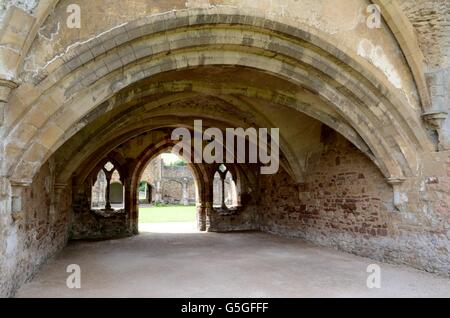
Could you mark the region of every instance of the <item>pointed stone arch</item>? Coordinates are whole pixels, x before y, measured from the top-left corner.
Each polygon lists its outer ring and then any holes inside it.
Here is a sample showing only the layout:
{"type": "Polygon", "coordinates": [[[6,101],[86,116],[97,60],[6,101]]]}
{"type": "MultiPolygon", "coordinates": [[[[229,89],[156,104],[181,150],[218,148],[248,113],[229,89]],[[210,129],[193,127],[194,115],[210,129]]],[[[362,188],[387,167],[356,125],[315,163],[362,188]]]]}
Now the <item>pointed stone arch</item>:
{"type": "MultiPolygon", "coordinates": [[[[144,78],[166,71],[206,65],[238,65],[272,73],[318,93],[320,97],[332,105],[352,128],[357,132],[369,147],[380,168],[387,178],[393,180],[402,180],[417,173],[418,163],[417,154],[430,149],[431,145],[418,119],[407,106],[405,100],[391,89],[389,83],[378,74],[368,63],[334,42],[332,38],[309,28],[295,28],[255,16],[241,16],[232,10],[215,8],[210,10],[183,11],[176,15],[169,13],[127,24],[75,48],[69,60],[65,56],[55,60],[47,77],[36,87],[37,97],[23,107],[22,116],[6,129],[9,133],[5,151],[16,154],[9,156],[4,168],[13,180],[30,179],[45,160],[71,135],[68,131],[83,116],[123,88],[144,78]],[[255,39],[250,43],[242,42],[243,36],[235,28],[236,24],[244,28],[255,39]],[[187,43],[180,35],[179,30],[199,35],[187,43]],[[49,113],[47,118],[36,118],[36,111],[49,113]],[[218,33],[211,25],[220,25],[222,34],[218,33]],[[220,44],[220,52],[213,48],[220,44]],[[115,43],[109,48],[111,42],[115,43]]],[[[20,96],[20,87],[17,92],[20,96]]]]}

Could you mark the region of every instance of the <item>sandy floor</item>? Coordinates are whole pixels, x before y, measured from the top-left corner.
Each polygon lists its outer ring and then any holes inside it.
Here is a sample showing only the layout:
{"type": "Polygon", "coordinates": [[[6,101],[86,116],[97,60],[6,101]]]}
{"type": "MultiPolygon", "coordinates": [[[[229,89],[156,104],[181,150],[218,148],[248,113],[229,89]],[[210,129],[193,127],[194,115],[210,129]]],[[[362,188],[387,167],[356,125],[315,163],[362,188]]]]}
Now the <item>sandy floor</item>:
{"type": "Polygon", "coordinates": [[[148,231],[136,237],[118,240],[72,243],[54,259],[48,262],[34,279],[19,290],[17,297],[397,297],[404,296],[421,297],[450,296],[450,279],[429,274],[406,267],[381,264],[381,289],[369,289],[365,283],[369,274],[365,271],[374,261],[306,243],[302,240],[283,238],[261,233],[235,233],[231,234],[195,233],[193,225],[188,223],[163,227],[156,230],[150,226],[141,227],[141,231],[148,231]],[[81,268],[81,289],[68,289],[66,285],[66,267],[70,264],[78,264],[81,268]],[[180,231],[184,233],[166,233],[180,231]]]}

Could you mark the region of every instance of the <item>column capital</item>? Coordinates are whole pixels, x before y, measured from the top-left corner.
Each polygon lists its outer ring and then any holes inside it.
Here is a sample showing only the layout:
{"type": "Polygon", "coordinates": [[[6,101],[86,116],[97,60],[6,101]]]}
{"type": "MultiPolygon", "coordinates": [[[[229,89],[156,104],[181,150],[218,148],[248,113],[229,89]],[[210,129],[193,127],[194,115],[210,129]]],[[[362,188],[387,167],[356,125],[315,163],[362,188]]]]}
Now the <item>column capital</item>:
{"type": "Polygon", "coordinates": [[[32,183],[32,180],[27,180],[23,179],[25,180],[10,180],[11,187],[16,188],[27,188],[31,187],[32,183]]]}
{"type": "Polygon", "coordinates": [[[437,133],[438,141],[437,148],[438,152],[440,150],[445,150],[446,138],[443,131],[444,124],[447,118],[448,114],[448,112],[444,110],[436,110],[434,111],[430,111],[423,114],[422,115],[423,120],[425,121],[428,126],[429,127],[437,133]]]}
{"type": "Polygon", "coordinates": [[[406,179],[402,177],[391,177],[387,179],[387,181],[390,185],[395,186],[400,185],[404,183],[406,179]]]}
{"type": "Polygon", "coordinates": [[[429,125],[434,129],[439,130],[442,128],[442,125],[446,119],[448,115],[448,111],[442,111],[438,110],[436,111],[432,111],[422,114],[422,117],[426,122],[429,125]]]}

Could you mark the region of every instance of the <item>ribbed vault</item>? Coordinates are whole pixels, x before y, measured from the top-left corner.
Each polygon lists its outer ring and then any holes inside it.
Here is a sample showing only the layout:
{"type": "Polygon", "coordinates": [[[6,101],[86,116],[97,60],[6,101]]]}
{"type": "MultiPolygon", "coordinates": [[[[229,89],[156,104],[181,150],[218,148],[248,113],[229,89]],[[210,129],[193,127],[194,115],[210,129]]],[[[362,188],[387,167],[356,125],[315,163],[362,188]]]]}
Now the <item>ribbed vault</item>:
{"type": "MultiPolygon", "coordinates": [[[[372,70],[372,66],[341,48],[328,37],[308,28],[298,29],[256,17],[246,17],[206,11],[193,15],[187,11],[175,15],[171,13],[136,21],[115,29],[75,48],[71,53],[56,59],[47,69],[48,74],[37,84],[31,102],[18,109],[16,120],[10,120],[11,125],[7,129],[10,143],[5,146],[8,157],[4,168],[14,180],[26,181],[31,179],[42,164],[86,123],[79,120],[97,109],[112,107],[111,100],[121,102],[120,92],[125,88],[157,75],[172,71],[191,69],[204,66],[239,66],[265,73],[289,83],[294,88],[289,92],[281,92],[275,89],[258,90],[259,87],[237,87],[222,85],[210,88],[213,95],[228,96],[232,98],[243,96],[274,101],[278,104],[286,104],[316,118],[339,131],[372,158],[388,179],[402,179],[416,174],[418,166],[417,154],[429,149],[430,145],[415,112],[402,97],[392,90],[389,83],[372,70]],[[323,110],[315,103],[305,106],[299,93],[305,90],[312,92],[321,103],[327,105],[323,110]],[[36,112],[40,112],[43,116],[36,116],[36,112]]],[[[177,83],[161,87],[148,87],[150,93],[156,90],[187,90],[177,83]]],[[[190,91],[208,90],[208,85],[192,83],[190,91]]],[[[125,99],[144,98],[146,93],[141,90],[142,96],[129,94],[125,99]]],[[[301,168],[294,168],[295,173],[300,180],[301,168]]],[[[18,96],[22,93],[19,87],[18,96]]]]}

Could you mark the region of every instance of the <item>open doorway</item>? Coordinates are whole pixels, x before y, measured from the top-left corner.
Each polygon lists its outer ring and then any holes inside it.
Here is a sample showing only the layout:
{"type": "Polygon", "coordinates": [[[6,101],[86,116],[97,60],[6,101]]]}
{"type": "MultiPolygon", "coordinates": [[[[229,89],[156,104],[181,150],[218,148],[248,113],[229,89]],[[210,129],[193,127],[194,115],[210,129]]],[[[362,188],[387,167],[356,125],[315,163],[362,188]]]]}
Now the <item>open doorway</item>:
{"type": "Polygon", "coordinates": [[[197,232],[196,186],[194,176],[187,163],[182,159],[176,155],[171,153],[164,153],[159,155],[148,163],[140,179],[138,196],[139,208],[139,232],[172,233],[184,233],[197,232]]]}

